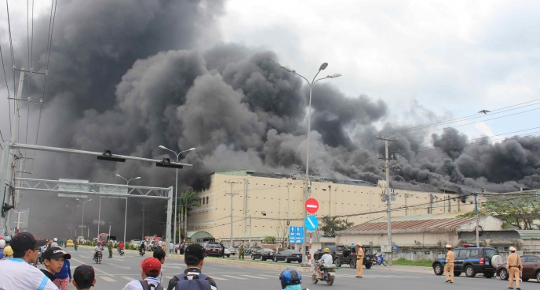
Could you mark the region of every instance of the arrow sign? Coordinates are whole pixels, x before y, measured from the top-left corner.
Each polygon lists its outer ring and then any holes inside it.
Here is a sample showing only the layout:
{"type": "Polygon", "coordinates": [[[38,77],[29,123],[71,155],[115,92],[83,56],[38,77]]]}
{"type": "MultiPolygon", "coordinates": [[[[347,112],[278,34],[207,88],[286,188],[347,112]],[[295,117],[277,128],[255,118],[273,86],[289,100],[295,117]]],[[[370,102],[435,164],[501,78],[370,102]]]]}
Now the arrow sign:
{"type": "Polygon", "coordinates": [[[319,205],[318,201],[314,198],[310,198],[308,199],[307,199],[305,204],[305,208],[308,213],[312,214],[318,211],[319,207],[319,205]]]}
{"type": "Polygon", "coordinates": [[[312,215],[309,215],[305,220],[305,225],[308,231],[315,231],[317,228],[319,223],[317,217],[312,215]]]}

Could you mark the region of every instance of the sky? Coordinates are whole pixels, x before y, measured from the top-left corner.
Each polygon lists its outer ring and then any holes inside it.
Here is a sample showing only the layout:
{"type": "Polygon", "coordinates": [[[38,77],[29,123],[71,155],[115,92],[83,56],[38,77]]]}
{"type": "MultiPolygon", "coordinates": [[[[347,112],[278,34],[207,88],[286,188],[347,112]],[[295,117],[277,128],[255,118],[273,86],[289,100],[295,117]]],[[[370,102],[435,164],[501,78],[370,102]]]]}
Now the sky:
{"type": "MultiPolygon", "coordinates": [[[[30,96],[34,102],[44,97],[39,144],[94,151],[112,149],[120,154],[160,159],[169,156],[159,144],[178,151],[193,147],[198,149],[182,156],[183,161],[195,165],[180,175],[180,186],[207,189],[210,172],[243,168],[264,172],[291,172],[293,165],[306,164],[307,90],[306,81],[278,67],[284,65],[311,80],[325,61],[329,65],[318,77],[340,73],[341,77],[321,80],[313,89],[312,130],[310,134],[312,166],[320,169],[330,179],[361,179],[374,184],[384,176],[377,156],[385,149],[375,135],[396,139],[390,150],[403,156],[395,163],[402,171],[392,173],[393,181],[403,189],[473,191],[481,187],[498,193],[540,186],[540,153],[536,120],[540,106],[539,88],[540,40],[536,35],[540,24],[540,1],[307,1],[187,0],[183,1],[107,0],[59,0],[54,28],[47,89],[43,95],[41,75],[26,79],[23,98],[30,96]],[[496,137],[502,134],[505,138],[517,135],[519,139],[496,143],[502,139],[478,140],[481,136],[496,137]]],[[[170,172],[140,163],[104,164],[88,158],[72,155],[68,159],[47,153],[38,153],[28,169],[35,178],[60,178],[87,179],[97,182],[120,183],[115,173],[125,176],[142,176],[141,185],[170,186],[175,180],[170,172]]],[[[27,7],[25,1],[12,1],[0,4],[0,41],[7,77],[0,71],[0,127],[3,139],[9,139],[10,125],[7,97],[14,95],[9,30],[12,34],[16,66],[28,67],[27,7]],[[9,4],[11,29],[8,27],[6,3],[9,4]]],[[[46,40],[50,9],[50,1],[35,1],[35,35],[32,56],[33,69],[44,72],[47,61],[46,40]]],[[[35,143],[39,106],[22,109],[20,141],[35,143]]],[[[123,211],[123,203],[109,205],[123,211]]],[[[131,203],[130,207],[137,215],[141,211],[131,203]]],[[[51,221],[46,213],[40,213],[44,221],[51,221]]],[[[137,231],[139,224],[134,222],[130,228],[137,231]]]]}

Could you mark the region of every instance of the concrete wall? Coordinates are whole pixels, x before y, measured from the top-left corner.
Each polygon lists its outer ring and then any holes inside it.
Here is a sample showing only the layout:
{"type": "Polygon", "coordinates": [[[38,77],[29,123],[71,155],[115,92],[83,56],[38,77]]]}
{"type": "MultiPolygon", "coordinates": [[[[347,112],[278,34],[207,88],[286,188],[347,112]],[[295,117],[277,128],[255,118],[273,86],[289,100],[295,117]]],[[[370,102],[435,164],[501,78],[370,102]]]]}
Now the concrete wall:
{"type": "MultiPolygon", "coordinates": [[[[231,190],[231,186],[226,181],[235,182],[232,189],[235,194],[233,198],[233,238],[247,240],[250,230],[249,218],[251,214],[251,236],[262,238],[269,235],[277,237],[287,236],[288,226],[286,220],[290,220],[290,226],[303,226],[304,206],[303,202],[304,182],[287,178],[275,178],[213,174],[210,189],[199,193],[201,200],[201,206],[191,211],[188,218],[188,230],[203,230],[208,232],[218,239],[225,239],[230,238],[230,228],[231,198],[228,194],[231,190]],[[266,212],[266,216],[261,215],[262,211],[266,212]]],[[[357,224],[362,223],[378,218],[386,216],[386,202],[381,201],[382,188],[362,185],[338,184],[327,182],[314,182],[312,186],[312,196],[319,201],[320,208],[316,215],[320,218],[326,215],[339,215],[356,214],[347,219],[357,224]]],[[[444,199],[454,196],[448,194],[419,192],[397,190],[396,201],[391,202],[395,208],[407,205],[407,210],[393,213],[394,216],[413,215],[425,214],[429,212],[437,213],[454,212],[465,212],[473,210],[473,205],[469,203],[461,203],[457,198],[453,198],[450,202],[444,199]]]]}

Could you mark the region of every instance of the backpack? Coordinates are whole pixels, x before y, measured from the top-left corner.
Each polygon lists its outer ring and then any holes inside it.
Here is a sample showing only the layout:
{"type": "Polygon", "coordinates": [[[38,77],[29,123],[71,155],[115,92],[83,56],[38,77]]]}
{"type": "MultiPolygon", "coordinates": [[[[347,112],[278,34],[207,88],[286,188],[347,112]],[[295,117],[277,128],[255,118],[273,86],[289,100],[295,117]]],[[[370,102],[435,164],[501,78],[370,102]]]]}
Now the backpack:
{"type": "Polygon", "coordinates": [[[145,280],[139,280],[143,288],[143,290],[150,290],[150,288],[152,288],[158,290],[162,290],[165,288],[160,284],[159,283],[157,287],[152,284],[150,284],[145,280]]]}
{"type": "Polygon", "coordinates": [[[175,290],[211,290],[211,285],[209,281],[205,280],[209,277],[205,275],[201,273],[197,275],[192,276],[193,278],[192,280],[188,279],[184,273],[175,276],[178,280],[175,290]]]}

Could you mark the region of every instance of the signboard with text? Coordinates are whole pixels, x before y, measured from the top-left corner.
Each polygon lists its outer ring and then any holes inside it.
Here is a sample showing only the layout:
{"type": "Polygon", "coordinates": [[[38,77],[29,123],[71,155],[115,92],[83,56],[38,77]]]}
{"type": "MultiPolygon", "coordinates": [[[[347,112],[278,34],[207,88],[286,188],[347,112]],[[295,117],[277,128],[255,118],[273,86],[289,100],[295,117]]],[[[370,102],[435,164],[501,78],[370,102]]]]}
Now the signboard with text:
{"type": "Polygon", "coordinates": [[[292,244],[302,244],[304,241],[304,228],[302,227],[289,226],[289,243],[292,244]]]}

